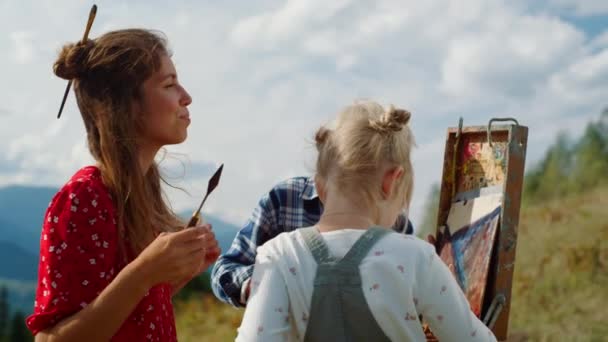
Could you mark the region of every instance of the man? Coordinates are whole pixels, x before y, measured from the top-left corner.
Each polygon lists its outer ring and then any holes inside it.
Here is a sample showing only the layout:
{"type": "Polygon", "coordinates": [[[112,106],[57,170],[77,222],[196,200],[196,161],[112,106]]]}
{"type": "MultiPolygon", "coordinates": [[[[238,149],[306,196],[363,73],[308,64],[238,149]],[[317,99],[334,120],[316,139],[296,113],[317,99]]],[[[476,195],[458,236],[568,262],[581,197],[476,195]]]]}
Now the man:
{"type": "MultiPolygon", "coordinates": [[[[249,282],[252,275],[256,256],[256,249],[267,241],[284,232],[315,225],[318,221],[323,209],[315,188],[313,177],[294,177],[278,184],[260,200],[247,224],[238,232],[229,250],[218,259],[212,271],[211,282],[214,294],[221,300],[234,306],[241,307],[245,306],[249,295],[249,282]]],[[[413,233],[413,228],[410,222],[401,214],[393,228],[398,232],[413,233]]]]}

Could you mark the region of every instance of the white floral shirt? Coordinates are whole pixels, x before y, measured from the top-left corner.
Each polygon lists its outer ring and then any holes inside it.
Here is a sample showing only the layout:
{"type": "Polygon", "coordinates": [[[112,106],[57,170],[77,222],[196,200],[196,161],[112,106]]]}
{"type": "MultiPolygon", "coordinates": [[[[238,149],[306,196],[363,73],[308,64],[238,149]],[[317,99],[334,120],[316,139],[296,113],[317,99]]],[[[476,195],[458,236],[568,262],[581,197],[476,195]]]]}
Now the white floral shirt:
{"type": "MultiPolygon", "coordinates": [[[[415,237],[391,232],[377,242],[360,264],[362,283],[365,298],[375,319],[387,337],[394,341],[426,341],[419,318],[421,314],[439,341],[496,341],[495,336],[471,311],[468,303],[452,274],[428,243],[415,237]]],[[[258,248],[256,262],[251,282],[251,293],[243,320],[238,330],[237,341],[301,341],[305,335],[317,266],[300,232],[296,231],[281,234],[258,248]]],[[[358,229],[344,229],[321,234],[333,256],[341,259],[365,231],[358,229]]]]}

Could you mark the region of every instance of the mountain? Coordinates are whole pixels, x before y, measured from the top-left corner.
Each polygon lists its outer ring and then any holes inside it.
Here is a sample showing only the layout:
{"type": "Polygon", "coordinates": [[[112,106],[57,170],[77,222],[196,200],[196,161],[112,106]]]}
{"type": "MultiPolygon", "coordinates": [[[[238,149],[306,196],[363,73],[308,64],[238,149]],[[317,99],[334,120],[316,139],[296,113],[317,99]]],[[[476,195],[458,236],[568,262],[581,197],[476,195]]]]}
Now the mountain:
{"type": "MultiPolygon", "coordinates": [[[[40,231],[44,215],[50,201],[56,192],[57,188],[44,187],[22,186],[8,186],[10,187],[0,188],[0,241],[7,241],[31,254],[38,255],[39,249],[40,231]]],[[[211,223],[222,250],[226,250],[230,245],[239,227],[236,226],[214,216],[202,213],[207,221],[211,223]]],[[[182,217],[189,218],[191,211],[185,211],[178,214],[182,217]]]]}
{"type": "MultiPolygon", "coordinates": [[[[31,312],[37,278],[38,257],[41,225],[47,208],[50,201],[58,189],[47,187],[21,186],[9,186],[0,189],[0,285],[8,286],[9,294],[9,301],[12,309],[19,309],[26,313],[31,312]]],[[[213,216],[202,213],[205,219],[213,225],[213,229],[223,251],[228,249],[237,231],[238,227],[213,216]]],[[[191,211],[179,214],[185,218],[189,218],[191,211]]]]}
{"type": "Polygon", "coordinates": [[[31,253],[38,254],[41,225],[42,225],[44,215],[50,201],[56,192],[57,188],[43,187],[17,186],[10,186],[8,187],[0,188],[0,241],[10,241],[27,251],[31,253]]]}
{"type": "Polygon", "coordinates": [[[38,258],[36,254],[32,253],[9,241],[0,241],[0,286],[5,286],[9,293],[9,304],[12,311],[19,310],[25,313],[31,312],[33,305],[36,284],[38,264],[38,258]]]}
{"type": "Polygon", "coordinates": [[[37,278],[38,256],[9,241],[0,241],[0,278],[22,281],[35,281],[37,278]]]}
{"type": "MultiPolygon", "coordinates": [[[[201,215],[204,217],[205,221],[212,225],[212,229],[216,237],[223,252],[227,251],[231,244],[236,234],[240,228],[235,225],[226,222],[214,216],[203,213],[201,215]]],[[[188,220],[192,214],[192,210],[188,211],[184,211],[178,214],[181,217],[185,219],[183,220],[188,220]]]]}

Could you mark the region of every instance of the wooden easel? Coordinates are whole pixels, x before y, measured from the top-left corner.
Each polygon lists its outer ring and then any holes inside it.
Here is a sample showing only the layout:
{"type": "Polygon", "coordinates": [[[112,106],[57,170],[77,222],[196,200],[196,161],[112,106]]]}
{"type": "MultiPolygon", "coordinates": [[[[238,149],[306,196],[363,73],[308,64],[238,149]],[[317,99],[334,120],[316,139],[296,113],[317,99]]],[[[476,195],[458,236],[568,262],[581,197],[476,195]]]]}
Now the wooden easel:
{"type": "MultiPolygon", "coordinates": [[[[514,118],[495,118],[490,120],[487,126],[476,126],[462,127],[462,117],[458,127],[448,128],[446,141],[438,216],[436,237],[441,238],[452,202],[475,197],[488,189],[503,194],[503,201],[498,229],[490,263],[481,318],[487,326],[491,328],[498,340],[505,340],[507,336],[515,255],[523,179],[528,130],[526,126],[520,126],[514,118]],[[465,160],[464,152],[466,148],[484,145],[486,151],[493,151],[492,156],[479,154],[474,163],[465,160]],[[491,126],[496,121],[514,121],[512,125],[491,126]]],[[[472,154],[468,151],[469,158],[472,154]]]]}

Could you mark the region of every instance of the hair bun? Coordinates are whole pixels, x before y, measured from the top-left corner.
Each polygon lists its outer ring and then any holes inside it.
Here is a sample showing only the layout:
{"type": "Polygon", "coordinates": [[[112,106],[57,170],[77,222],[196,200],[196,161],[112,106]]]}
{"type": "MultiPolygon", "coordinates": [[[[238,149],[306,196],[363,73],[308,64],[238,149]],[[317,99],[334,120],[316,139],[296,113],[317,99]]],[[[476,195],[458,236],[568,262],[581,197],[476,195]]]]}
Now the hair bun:
{"type": "Polygon", "coordinates": [[[407,125],[410,119],[411,115],[409,111],[402,109],[396,108],[392,105],[390,105],[388,110],[378,119],[370,120],[370,124],[371,128],[382,134],[388,134],[388,133],[401,131],[405,125],[407,125]]]}
{"type": "Polygon", "coordinates": [[[319,149],[327,142],[327,141],[330,135],[331,132],[332,131],[324,127],[320,127],[322,128],[319,128],[315,135],[315,142],[318,150],[319,149]]]}
{"type": "Polygon", "coordinates": [[[89,53],[94,43],[90,39],[83,43],[71,43],[64,45],[55,62],[53,68],[54,73],[59,77],[67,80],[71,80],[81,78],[86,72],[87,68],[86,64],[89,53]]]}

